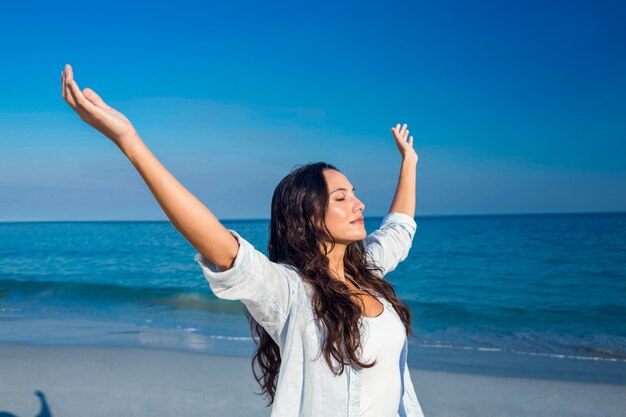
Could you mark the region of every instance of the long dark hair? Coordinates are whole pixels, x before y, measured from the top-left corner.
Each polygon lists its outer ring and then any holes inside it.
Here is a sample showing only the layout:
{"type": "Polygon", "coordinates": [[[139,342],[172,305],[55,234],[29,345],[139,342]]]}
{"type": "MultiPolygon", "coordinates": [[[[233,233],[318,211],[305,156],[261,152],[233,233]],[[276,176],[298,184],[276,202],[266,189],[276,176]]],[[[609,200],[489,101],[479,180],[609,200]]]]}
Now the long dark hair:
{"type": "MultiPolygon", "coordinates": [[[[272,202],[268,249],[268,257],[271,261],[295,266],[304,282],[313,289],[311,300],[316,321],[322,325],[324,335],[321,352],[333,373],[341,375],[346,365],[357,365],[364,368],[372,367],[376,362],[369,364],[360,362],[357,351],[360,347],[360,332],[358,325],[364,306],[355,300],[355,293],[345,284],[330,273],[325,242],[329,242],[333,250],[335,242],[324,222],[329,200],[327,184],[323,174],[325,169],[339,170],[330,164],[319,162],[296,167],[279,183],[274,192],[272,202]],[[337,362],[337,367],[333,363],[333,359],[337,362]]],[[[363,241],[355,241],[347,246],[344,258],[345,273],[358,285],[375,291],[391,303],[404,324],[407,336],[411,334],[411,312],[404,302],[398,299],[391,284],[380,278],[382,271],[367,261],[363,241]]],[[[263,327],[246,311],[253,339],[257,346],[252,359],[252,368],[254,376],[268,400],[268,406],[273,404],[281,360],[279,347],[263,327]]]]}

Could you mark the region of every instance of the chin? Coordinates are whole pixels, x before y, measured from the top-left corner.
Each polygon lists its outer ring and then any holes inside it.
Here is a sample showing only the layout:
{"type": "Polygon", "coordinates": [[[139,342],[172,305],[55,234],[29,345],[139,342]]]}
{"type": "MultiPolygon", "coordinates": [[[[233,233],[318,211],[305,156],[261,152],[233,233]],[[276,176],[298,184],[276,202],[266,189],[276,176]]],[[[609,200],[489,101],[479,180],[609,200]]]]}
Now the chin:
{"type": "Polygon", "coordinates": [[[355,242],[361,241],[361,240],[365,239],[367,235],[366,231],[364,231],[360,234],[355,235],[357,236],[352,236],[350,240],[350,243],[355,242]]]}

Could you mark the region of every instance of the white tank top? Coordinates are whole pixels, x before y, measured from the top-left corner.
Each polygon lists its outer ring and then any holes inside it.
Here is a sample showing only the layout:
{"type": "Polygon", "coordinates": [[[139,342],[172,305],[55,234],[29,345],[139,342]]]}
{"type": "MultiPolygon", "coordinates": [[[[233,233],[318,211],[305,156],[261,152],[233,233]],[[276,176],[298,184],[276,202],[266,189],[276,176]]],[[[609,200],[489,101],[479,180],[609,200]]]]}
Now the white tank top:
{"type": "Polygon", "coordinates": [[[383,312],[375,317],[362,316],[363,332],[361,336],[363,350],[361,357],[365,363],[371,363],[373,359],[377,359],[377,364],[370,368],[361,368],[361,374],[360,417],[397,417],[401,396],[401,386],[400,357],[406,338],[405,328],[401,320],[389,310],[392,306],[377,298],[383,305],[383,312]]]}

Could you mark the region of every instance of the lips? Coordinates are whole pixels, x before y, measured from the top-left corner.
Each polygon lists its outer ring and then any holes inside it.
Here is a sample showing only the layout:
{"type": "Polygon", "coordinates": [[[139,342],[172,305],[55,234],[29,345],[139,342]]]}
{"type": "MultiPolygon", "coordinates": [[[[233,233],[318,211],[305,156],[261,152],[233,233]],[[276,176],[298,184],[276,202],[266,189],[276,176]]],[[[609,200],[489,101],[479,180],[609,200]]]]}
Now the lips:
{"type": "Polygon", "coordinates": [[[362,218],[359,218],[349,223],[363,223],[364,221],[365,220],[361,217],[362,218]]]}

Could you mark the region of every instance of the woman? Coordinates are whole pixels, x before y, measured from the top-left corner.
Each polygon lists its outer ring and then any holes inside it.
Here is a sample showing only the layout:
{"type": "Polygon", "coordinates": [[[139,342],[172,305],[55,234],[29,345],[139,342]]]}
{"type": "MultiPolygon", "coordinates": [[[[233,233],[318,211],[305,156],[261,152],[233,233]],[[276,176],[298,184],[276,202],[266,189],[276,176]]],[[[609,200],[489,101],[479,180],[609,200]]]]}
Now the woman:
{"type": "Polygon", "coordinates": [[[67,64],[62,74],[63,97],[82,119],[112,140],[136,167],[172,224],[198,252],[195,256],[214,294],[219,298],[242,301],[246,307],[257,349],[253,357],[253,373],[272,406],[272,417],[323,416],[374,417],[423,416],[407,367],[407,337],[410,333],[411,315],[407,306],[396,297],[393,287],[383,277],[407,257],[416,228],[414,219],[416,166],[418,159],[406,124],[391,129],[402,159],[399,183],[390,211],[377,231],[366,237],[362,214],[364,207],[347,178],[333,166],[322,162],[299,167],[281,181],[273,194],[269,241],[269,257],[258,251],[235,231],[225,228],[212,213],[169,173],[147,148],[127,118],[109,106],[91,89],[80,90],[73,77],[72,68],[67,64]]]}

